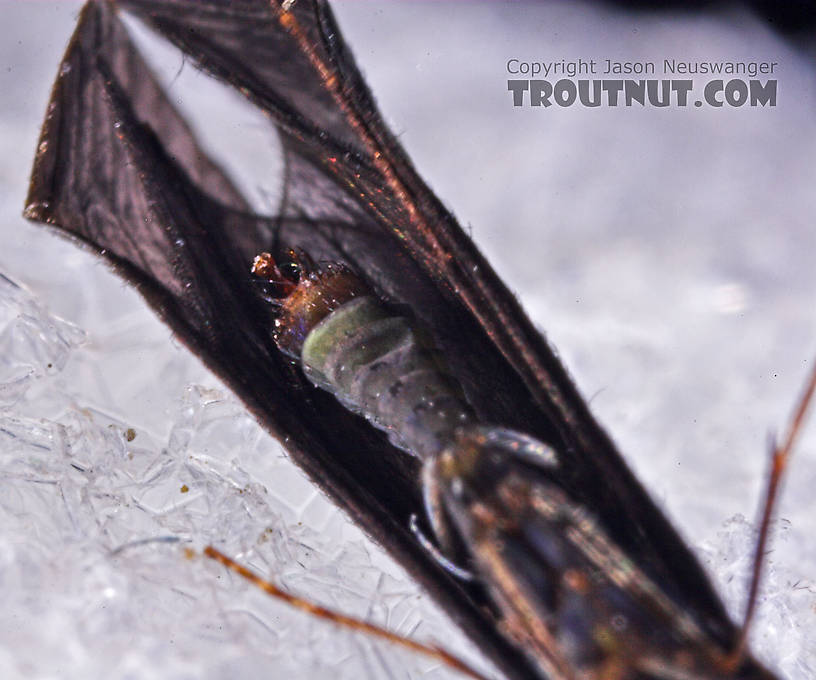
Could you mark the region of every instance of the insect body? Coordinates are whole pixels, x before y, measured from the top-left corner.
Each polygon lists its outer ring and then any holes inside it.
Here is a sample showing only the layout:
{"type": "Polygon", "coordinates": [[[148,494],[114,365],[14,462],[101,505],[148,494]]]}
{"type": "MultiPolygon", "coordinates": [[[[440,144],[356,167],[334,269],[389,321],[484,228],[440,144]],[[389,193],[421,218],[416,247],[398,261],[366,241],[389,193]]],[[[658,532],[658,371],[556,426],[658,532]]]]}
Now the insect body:
{"type": "Polygon", "coordinates": [[[737,647],[735,630],[694,556],[643,490],[518,302],[420,177],[382,118],[325,1],[301,0],[288,13],[269,0],[89,1],[59,71],[38,150],[26,215],[57,227],[98,252],[139,289],[176,334],[216,372],[270,431],[284,438],[295,461],[413,574],[508,677],[599,678],[768,678],[768,673],[746,655],[733,673],[720,659],[737,647]],[[285,161],[284,196],[275,219],[254,214],[223,171],[207,155],[154,79],[117,18],[117,8],[132,11],[269,114],[281,141],[285,161]],[[251,293],[245,266],[259,242],[303,243],[321,260],[352,264],[359,278],[336,264],[320,269],[295,261],[279,268],[267,257],[258,262],[280,312],[272,343],[265,311],[251,293]],[[349,410],[362,414],[423,463],[423,490],[438,549],[446,559],[469,568],[484,588],[455,582],[418,548],[408,522],[421,503],[416,461],[387,445],[349,410]],[[412,308],[444,349],[452,370],[408,317],[385,305],[362,280],[412,308]],[[304,388],[304,378],[288,364],[294,357],[311,379],[343,402],[304,388]]]}
{"type": "MultiPolygon", "coordinates": [[[[488,587],[511,636],[533,657],[549,678],[702,680],[735,675],[727,668],[727,653],[717,647],[688,615],[611,540],[589,512],[560,486],[561,458],[551,447],[521,433],[480,423],[432,342],[405,317],[391,309],[345,266],[334,263],[317,266],[296,253],[285,274],[267,252],[254,259],[253,272],[276,288],[270,297],[279,308],[273,336],[280,349],[300,362],[309,380],[388,433],[392,442],[422,459],[426,509],[447,566],[458,545],[464,545],[478,578],[488,587]]],[[[746,670],[735,677],[773,677],[762,670],[746,670]]]]}

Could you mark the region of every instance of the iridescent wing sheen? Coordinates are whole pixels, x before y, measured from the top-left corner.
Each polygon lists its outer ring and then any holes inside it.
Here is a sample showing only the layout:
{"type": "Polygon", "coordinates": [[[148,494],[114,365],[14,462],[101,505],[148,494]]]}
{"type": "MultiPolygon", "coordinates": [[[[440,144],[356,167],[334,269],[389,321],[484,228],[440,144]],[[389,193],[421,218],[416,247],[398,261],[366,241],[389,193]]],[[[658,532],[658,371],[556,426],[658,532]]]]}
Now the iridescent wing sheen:
{"type": "Polygon", "coordinates": [[[347,262],[382,295],[407,307],[432,332],[482,421],[515,428],[552,444],[562,457],[563,486],[601,522],[610,537],[716,640],[726,645],[734,631],[700,566],[631,473],[598,424],[548,345],[456,221],[420,177],[382,119],[325,2],[300,0],[286,22],[269,0],[123,0],[117,5],[138,16],[192,57],[205,70],[238,89],[269,114],[282,142],[286,166],[283,204],[273,220],[253,215],[235,188],[201,150],[133,47],[109,3],[95,0],[86,6],[55,85],[32,178],[27,215],[55,226],[100,253],[139,290],[175,333],[234,390],[269,431],[284,437],[295,461],[421,582],[510,677],[528,677],[532,669],[500,635],[482,589],[454,581],[423,553],[408,530],[410,515],[421,507],[416,463],[328,395],[312,387],[270,341],[268,313],[247,275],[251,257],[264,247],[303,247],[313,258],[347,262]]]}

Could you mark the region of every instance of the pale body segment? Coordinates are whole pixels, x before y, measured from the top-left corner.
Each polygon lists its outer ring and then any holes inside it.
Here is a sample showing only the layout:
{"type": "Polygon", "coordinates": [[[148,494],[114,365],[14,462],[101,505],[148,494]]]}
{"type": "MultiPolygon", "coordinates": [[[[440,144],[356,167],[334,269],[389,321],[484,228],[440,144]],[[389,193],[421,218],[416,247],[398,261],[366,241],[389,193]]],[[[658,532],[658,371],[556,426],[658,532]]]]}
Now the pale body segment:
{"type": "Polygon", "coordinates": [[[310,381],[387,433],[393,443],[422,460],[426,512],[434,530],[440,562],[457,574],[451,562],[464,557],[475,577],[487,587],[510,636],[537,662],[546,678],[573,680],[711,680],[718,678],[774,678],[763,669],[726,669],[727,650],[722,650],[609,538],[597,521],[558,484],[559,461],[553,448],[521,433],[480,423],[434,344],[411,320],[392,309],[352,272],[341,264],[305,265],[294,252],[292,269],[285,274],[267,253],[257,257],[252,271],[276,288],[271,300],[278,308],[273,336],[279,348],[297,360],[310,381]]]}
{"type": "Polygon", "coordinates": [[[301,356],[304,372],[314,384],[331,392],[351,410],[368,418],[379,428],[386,431],[394,444],[424,459],[434,456],[451,441],[456,429],[473,421],[473,414],[456,382],[446,373],[438,355],[433,348],[422,342],[406,319],[391,314],[374,295],[363,295],[350,300],[321,321],[306,337],[301,356]]]}

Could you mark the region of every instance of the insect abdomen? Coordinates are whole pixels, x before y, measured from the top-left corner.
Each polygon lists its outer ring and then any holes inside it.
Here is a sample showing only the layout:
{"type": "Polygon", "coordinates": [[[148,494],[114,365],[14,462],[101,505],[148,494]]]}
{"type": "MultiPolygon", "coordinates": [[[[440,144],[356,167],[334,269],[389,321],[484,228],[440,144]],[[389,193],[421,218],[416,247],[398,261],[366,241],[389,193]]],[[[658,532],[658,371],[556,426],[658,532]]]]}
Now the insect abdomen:
{"type": "Polygon", "coordinates": [[[394,444],[424,459],[441,451],[452,441],[457,428],[473,420],[472,412],[457,381],[450,375],[432,342],[416,330],[407,318],[394,311],[348,268],[335,262],[300,270],[297,279],[287,279],[268,252],[255,258],[252,271],[280,289],[278,317],[275,323],[274,339],[280,350],[300,361],[305,374],[317,386],[332,393],[349,409],[369,419],[377,428],[386,431],[394,444]]]}
{"type": "Polygon", "coordinates": [[[374,295],[354,297],[329,314],[310,331],[304,342],[301,357],[305,374],[318,386],[331,392],[350,409],[370,419],[377,427],[386,431],[395,444],[424,458],[437,452],[449,443],[456,428],[471,420],[471,412],[456,381],[446,371],[436,350],[420,337],[406,318],[393,313],[374,295]]]}

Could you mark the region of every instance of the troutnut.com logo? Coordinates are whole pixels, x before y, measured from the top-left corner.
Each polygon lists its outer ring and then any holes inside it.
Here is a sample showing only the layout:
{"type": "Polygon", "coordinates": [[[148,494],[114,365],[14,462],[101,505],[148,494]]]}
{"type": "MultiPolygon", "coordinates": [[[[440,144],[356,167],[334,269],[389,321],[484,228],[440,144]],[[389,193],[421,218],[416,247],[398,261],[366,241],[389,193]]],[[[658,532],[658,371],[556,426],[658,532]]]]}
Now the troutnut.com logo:
{"type": "Polygon", "coordinates": [[[507,80],[507,86],[512,95],[513,106],[549,107],[554,106],[617,107],[621,106],[684,107],[775,107],[777,102],[777,80],[758,77],[765,75],[775,75],[779,62],[755,61],[685,61],[664,58],[660,64],[664,78],[616,78],[617,75],[655,75],[659,64],[652,61],[623,61],[586,59],[549,61],[526,61],[511,57],[506,64],[507,73],[515,77],[507,80]],[[608,76],[600,78],[579,78],[584,75],[608,76]]]}

